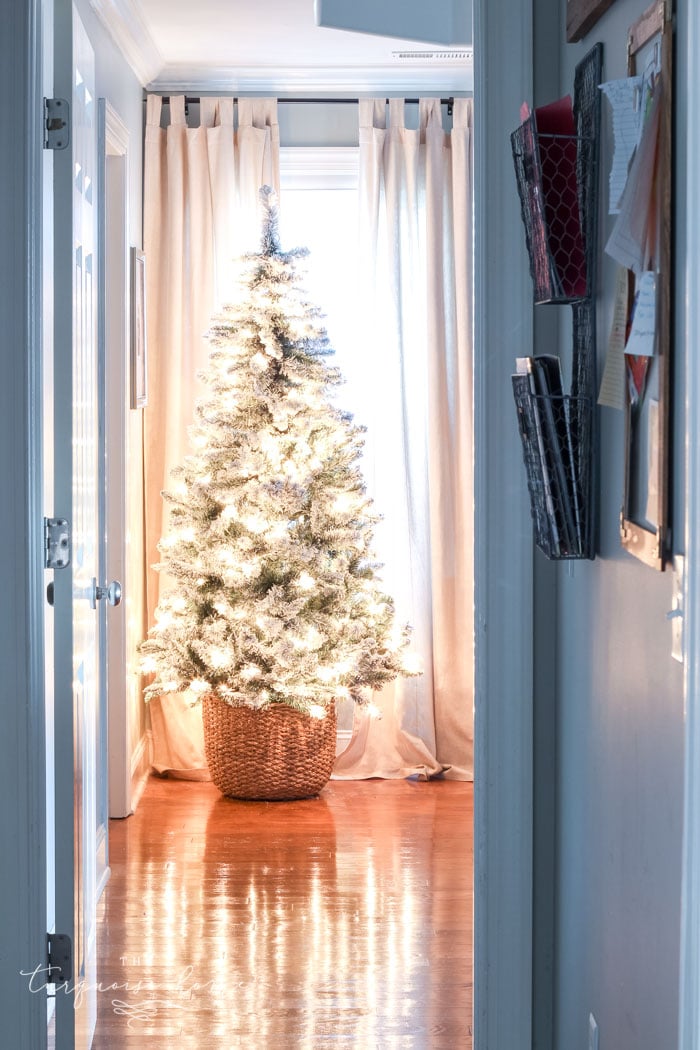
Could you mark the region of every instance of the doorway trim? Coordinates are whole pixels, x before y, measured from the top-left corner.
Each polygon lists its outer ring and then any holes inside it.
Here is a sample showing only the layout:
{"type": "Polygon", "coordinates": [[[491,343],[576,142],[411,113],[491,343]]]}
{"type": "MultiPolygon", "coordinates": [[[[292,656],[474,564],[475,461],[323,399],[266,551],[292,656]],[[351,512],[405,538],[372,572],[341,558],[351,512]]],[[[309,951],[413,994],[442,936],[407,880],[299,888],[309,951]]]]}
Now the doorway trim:
{"type": "Polygon", "coordinates": [[[532,291],[524,250],[519,209],[508,139],[522,100],[533,98],[533,29],[531,4],[513,5],[511,0],[474,0],[475,139],[475,498],[475,691],[475,861],[474,1022],[475,1050],[530,1050],[532,1037],[533,755],[533,553],[532,530],[510,381],[515,356],[532,354],[532,291]]]}
{"type": "MultiPolygon", "coordinates": [[[[698,420],[700,401],[700,365],[693,341],[700,329],[700,204],[697,197],[697,186],[700,175],[700,102],[695,91],[688,89],[685,93],[686,116],[685,127],[679,122],[679,135],[684,134],[687,156],[685,196],[686,210],[683,235],[685,239],[685,370],[686,388],[685,483],[686,497],[684,627],[685,767],[683,854],[682,864],[679,1050],[700,1050],[700,479],[700,446],[698,420]]],[[[685,40],[686,51],[680,63],[686,69],[685,85],[693,85],[700,68],[700,12],[693,2],[685,6],[686,33],[678,26],[678,41],[685,40]]]]}
{"type": "Polygon", "coordinates": [[[11,4],[3,14],[3,32],[0,36],[0,88],[8,117],[0,174],[2,226],[5,234],[0,259],[0,308],[6,350],[0,394],[0,485],[5,495],[3,535],[6,555],[0,567],[3,607],[8,611],[0,637],[0,665],[3,669],[3,730],[0,736],[0,787],[9,804],[1,808],[0,835],[13,863],[3,864],[0,887],[3,899],[10,902],[3,930],[3,978],[0,982],[0,1007],[4,1042],[21,1050],[46,1047],[47,1034],[46,994],[32,994],[28,977],[21,974],[44,964],[46,956],[46,805],[43,606],[44,602],[42,464],[42,164],[42,5],[36,0],[24,4],[11,4]]]}
{"type": "MultiPolygon", "coordinates": [[[[129,169],[129,131],[109,101],[100,98],[99,145],[102,182],[100,224],[100,358],[103,364],[100,386],[101,420],[104,463],[104,488],[101,494],[101,517],[104,522],[102,572],[105,584],[114,579],[126,583],[127,432],[126,419],[127,364],[129,355],[129,169]]],[[[102,627],[105,636],[103,676],[105,701],[103,707],[108,739],[105,756],[108,773],[108,817],[125,817],[133,811],[130,709],[127,684],[127,597],[118,607],[102,610],[102,627]]]]}

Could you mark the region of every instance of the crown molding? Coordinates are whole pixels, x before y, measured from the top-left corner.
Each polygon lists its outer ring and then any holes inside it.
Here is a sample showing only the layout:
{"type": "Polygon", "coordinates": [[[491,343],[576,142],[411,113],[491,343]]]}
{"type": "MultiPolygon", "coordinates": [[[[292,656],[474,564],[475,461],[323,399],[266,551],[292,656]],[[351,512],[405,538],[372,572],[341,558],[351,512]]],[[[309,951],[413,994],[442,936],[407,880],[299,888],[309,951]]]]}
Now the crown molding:
{"type": "Polygon", "coordinates": [[[90,5],[121,52],[142,86],[146,86],[156,78],[164,63],[162,58],[139,12],[136,0],[90,0],[90,5]]]}
{"type": "Polygon", "coordinates": [[[280,146],[280,179],[282,189],[357,189],[359,178],[359,147],[298,147],[280,146]]]}
{"type": "Polygon", "coordinates": [[[411,93],[441,94],[471,92],[473,88],[473,67],[471,62],[443,60],[436,66],[404,60],[395,68],[384,66],[311,67],[216,67],[204,68],[200,65],[166,64],[148,85],[149,90],[167,93],[186,93],[195,91],[284,95],[303,92],[314,93],[362,94],[411,93]]]}

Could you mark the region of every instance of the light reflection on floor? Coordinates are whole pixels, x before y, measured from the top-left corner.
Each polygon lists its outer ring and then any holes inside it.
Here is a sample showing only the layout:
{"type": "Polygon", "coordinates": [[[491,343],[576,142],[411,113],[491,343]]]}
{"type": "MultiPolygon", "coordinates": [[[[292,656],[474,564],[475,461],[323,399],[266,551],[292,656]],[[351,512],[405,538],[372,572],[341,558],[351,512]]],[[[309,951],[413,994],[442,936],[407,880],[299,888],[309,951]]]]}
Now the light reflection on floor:
{"type": "Polygon", "coordinates": [[[381,1048],[466,1047],[470,1041],[472,894],[471,784],[376,781],[331,783],[320,799],[294,803],[241,803],[222,799],[211,785],[154,781],[138,814],[112,831],[114,876],[103,906],[100,981],[129,984],[121,996],[131,1013],[115,1014],[110,992],[98,993],[99,1020],[95,1048],[179,1046],[196,1048],[245,1046],[254,1050],[333,1047],[381,1048]]]}

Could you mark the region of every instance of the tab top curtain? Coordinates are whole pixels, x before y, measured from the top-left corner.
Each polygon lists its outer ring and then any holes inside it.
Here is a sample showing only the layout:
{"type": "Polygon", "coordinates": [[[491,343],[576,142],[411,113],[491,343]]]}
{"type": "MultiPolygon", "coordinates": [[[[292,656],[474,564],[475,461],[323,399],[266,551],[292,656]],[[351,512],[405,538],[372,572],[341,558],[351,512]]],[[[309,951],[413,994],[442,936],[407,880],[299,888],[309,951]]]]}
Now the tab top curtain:
{"type": "Polygon", "coordinates": [[[391,682],[375,699],[382,716],[376,720],[356,710],[353,738],[333,770],[336,778],[430,776],[441,773],[460,780],[473,778],[473,521],[472,378],[472,99],[455,99],[452,131],[445,133],[439,99],[420,100],[418,129],[406,128],[404,100],[389,100],[380,99],[360,101],[360,184],[361,256],[366,283],[358,307],[364,320],[364,335],[353,366],[363,378],[369,404],[362,420],[368,424],[367,478],[383,520],[376,534],[386,592],[395,598],[398,617],[413,626],[412,647],[422,660],[423,676],[391,682]]]}

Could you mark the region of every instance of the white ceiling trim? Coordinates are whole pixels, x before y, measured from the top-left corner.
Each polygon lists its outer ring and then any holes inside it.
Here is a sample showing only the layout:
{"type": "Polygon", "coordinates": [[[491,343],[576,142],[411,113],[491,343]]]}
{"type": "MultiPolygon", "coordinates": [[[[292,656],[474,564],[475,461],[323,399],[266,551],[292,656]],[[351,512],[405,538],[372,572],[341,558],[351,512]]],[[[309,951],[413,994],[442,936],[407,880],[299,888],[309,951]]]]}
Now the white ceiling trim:
{"type": "Polygon", "coordinates": [[[357,189],[359,180],[359,147],[282,147],[280,149],[280,183],[282,189],[357,189]]]}
{"type": "Polygon", "coordinates": [[[120,50],[142,86],[146,85],[153,81],[163,67],[164,61],[151,36],[139,12],[136,0],[90,0],[91,6],[120,50]]]}
{"type": "Polygon", "coordinates": [[[258,93],[282,95],[298,92],[331,93],[412,93],[419,91],[437,94],[473,91],[473,63],[441,61],[438,68],[403,61],[396,69],[372,66],[282,68],[278,67],[210,67],[203,71],[201,66],[178,64],[165,65],[148,85],[150,90],[162,92],[190,92],[194,91],[258,93]]]}

